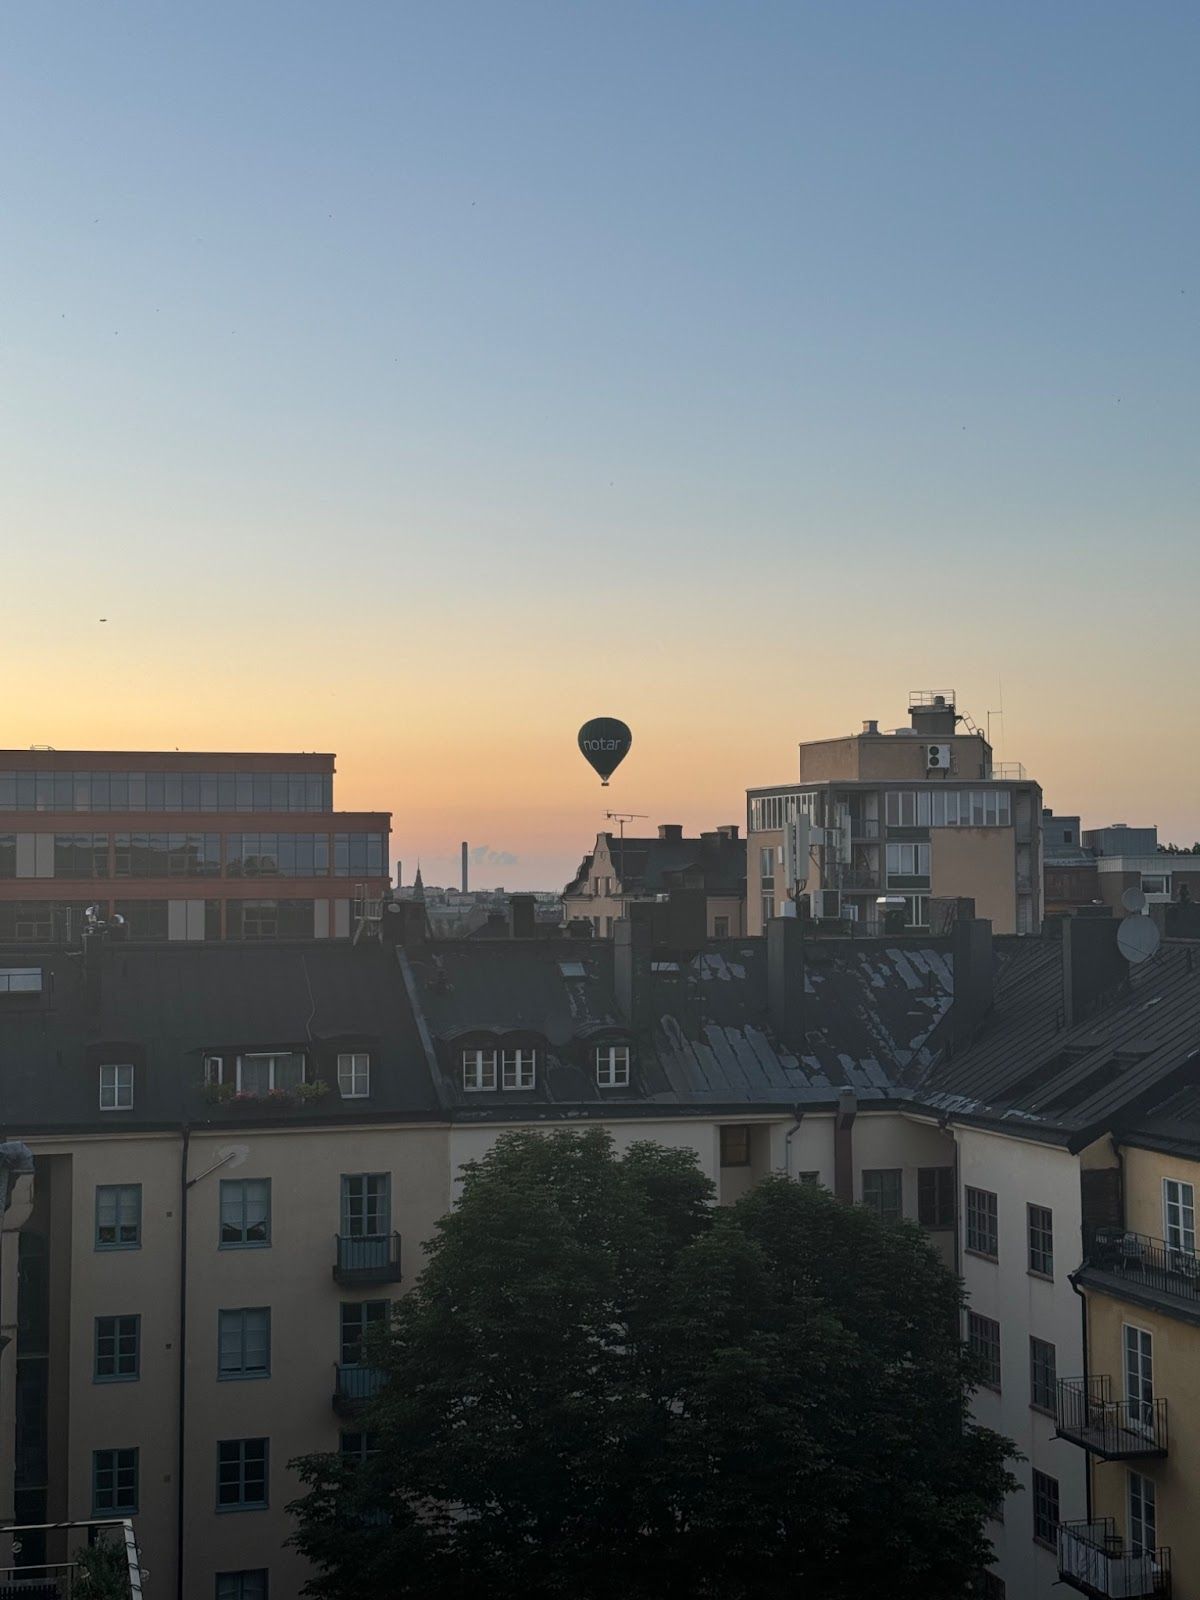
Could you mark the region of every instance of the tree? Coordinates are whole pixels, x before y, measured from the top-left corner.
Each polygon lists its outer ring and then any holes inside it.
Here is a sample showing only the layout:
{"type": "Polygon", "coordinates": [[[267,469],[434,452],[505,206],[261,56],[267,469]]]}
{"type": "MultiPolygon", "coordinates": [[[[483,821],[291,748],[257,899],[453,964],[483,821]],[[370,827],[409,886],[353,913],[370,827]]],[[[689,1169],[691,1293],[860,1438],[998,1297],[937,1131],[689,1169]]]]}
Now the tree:
{"type": "Polygon", "coordinates": [[[299,1520],[294,1541],[316,1569],[306,1593],[327,1600],[370,1595],[445,1600],[486,1592],[490,1600],[705,1600],[773,1600],[800,1595],[839,1600],[884,1593],[896,1600],[961,1600],[990,1551],[982,1525],[1012,1481],[1005,1466],[1012,1447],[966,1419],[973,1368],[958,1335],[962,1293],[916,1227],[838,1204],[825,1191],[771,1177],[733,1208],[718,1208],[692,1154],[639,1143],[618,1160],[607,1134],[589,1133],[508,1135],[467,1171],[459,1206],[439,1224],[423,1274],[374,1350],[388,1382],[366,1420],[377,1449],[363,1465],[319,1455],[296,1463],[309,1492],[290,1508],[299,1520]]]}
{"type": "Polygon", "coordinates": [[[128,1558],[123,1537],[118,1536],[114,1538],[99,1538],[95,1543],[82,1547],[75,1552],[72,1559],[75,1564],[74,1585],[75,1591],[87,1600],[128,1600],[130,1590],[128,1558]]]}

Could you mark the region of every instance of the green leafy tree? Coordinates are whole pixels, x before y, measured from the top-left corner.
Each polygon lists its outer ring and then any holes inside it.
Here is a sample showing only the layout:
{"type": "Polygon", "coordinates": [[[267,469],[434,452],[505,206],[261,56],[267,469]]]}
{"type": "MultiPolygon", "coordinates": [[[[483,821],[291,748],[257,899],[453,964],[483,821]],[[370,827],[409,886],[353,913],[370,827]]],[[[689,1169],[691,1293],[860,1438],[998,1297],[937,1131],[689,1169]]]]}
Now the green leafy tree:
{"type": "Polygon", "coordinates": [[[618,1160],[605,1133],[508,1135],[467,1171],[459,1206],[439,1224],[423,1274],[374,1352],[389,1381],[365,1420],[377,1447],[365,1465],[319,1455],[297,1463],[308,1492],[290,1508],[299,1521],[294,1541],[315,1568],[307,1593],[325,1600],[379,1596],[447,1600],[484,1593],[492,1600],[784,1600],[855,1600],[872,1593],[908,1600],[961,1600],[990,1551],[983,1529],[988,1511],[1013,1484],[1006,1467],[1012,1447],[966,1417],[973,1370],[958,1335],[962,1292],[916,1228],[838,1204],[824,1191],[772,1177],[732,1208],[718,1208],[692,1154],[640,1143],[618,1160]]]}
{"type": "Polygon", "coordinates": [[[72,1558],[76,1568],[74,1576],[74,1592],[87,1600],[129,1600],[130,1591],[128,1559],[123,1537],[100,1538],[95,1544],[79,1548],[72,1558]]]}

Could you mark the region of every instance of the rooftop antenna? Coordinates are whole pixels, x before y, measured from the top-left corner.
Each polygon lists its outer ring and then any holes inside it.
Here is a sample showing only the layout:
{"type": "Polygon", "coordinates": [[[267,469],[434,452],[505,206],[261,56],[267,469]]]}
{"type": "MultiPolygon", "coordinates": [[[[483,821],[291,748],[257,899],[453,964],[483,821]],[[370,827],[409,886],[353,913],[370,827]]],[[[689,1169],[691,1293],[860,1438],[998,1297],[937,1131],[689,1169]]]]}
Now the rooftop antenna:
{"type": "Polygon", "coordinates": [[[617,813],[606,811],[605,816],[607,820],[617,820],[619,824],[619,837],[623,841],[625,822],[635,820],[646,820],[647,814],[625,813],[617,813]]]}

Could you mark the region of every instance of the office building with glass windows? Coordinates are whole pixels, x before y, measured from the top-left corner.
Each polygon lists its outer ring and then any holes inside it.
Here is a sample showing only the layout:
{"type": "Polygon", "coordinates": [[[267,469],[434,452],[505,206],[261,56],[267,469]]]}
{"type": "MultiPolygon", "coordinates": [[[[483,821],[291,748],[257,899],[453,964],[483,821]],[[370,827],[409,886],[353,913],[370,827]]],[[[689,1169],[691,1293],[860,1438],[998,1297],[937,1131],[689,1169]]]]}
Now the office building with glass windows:
{"type": "Polygon", "coordinates": [[[877,721],[865,721],[859,734],[800,744],[798,782],[747,790],[747,932],[757,935],[798,896],[802,916],[867,932],[880,931],[889,909],[906,930],[936,929],[935,902],[973,900],[976,914],[990,920],[997,934],[1039,932],[1043,915],[1041,790],[1019,764],[998,764],[986,735],[956,708],[954,691],[910,693],[910,726],[882,732],[877,721]],[[789,829],[798,843],[787,850],[789,829]]]}
{"type": "Polygon", "coordinates": [[[349,937],[355,898],[377,898],[389,881],[390,813],[333,811],[333,754],[28,751],[0,751],[0,942],[52,943],[79,933],[87,907],[98,906],[101,918],[119,915],[130,938],[195,941],[349,937]]]}

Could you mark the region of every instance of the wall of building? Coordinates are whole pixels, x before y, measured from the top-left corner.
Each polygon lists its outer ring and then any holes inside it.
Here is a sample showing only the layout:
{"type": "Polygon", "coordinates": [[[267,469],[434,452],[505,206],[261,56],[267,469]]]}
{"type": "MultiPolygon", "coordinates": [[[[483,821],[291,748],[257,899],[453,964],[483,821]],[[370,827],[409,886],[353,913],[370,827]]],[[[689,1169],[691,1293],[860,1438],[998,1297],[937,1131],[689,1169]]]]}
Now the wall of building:
{"type": "Polygon", "coordinates": [[[962,1273],[971,1309],[1001,1324],[1001,1392],[982,1387],[976,1394],[972,1407],[976,1420],[1012,1439],[1025,1458],[1011,1468],[1024,1488],[1006,1501],[1004,1521],[988,1528],[996,1551],[995,1571],[1005,1582],[1008,1594],[1026,1600],[1058,1600],[1056,1553],[1033,1540],[1031,1475],[1034,1468],[1059,1480],[1061,1520],[1086,1516],[1085,1475],[1082,1450],[1056,1438],[1054,1418],[1030,1407],[1030,1335],[1053,1343],[1058,1377],[1078,1376],[1083,1370],[1081,1304],[1067,1280],[1078,1264],[1081,1217],[1078,1158],[1058,1148],[960,1126],[955,1130],[959,1153],[960,1209],[967,1185],[998,1195],[998,1259],[994,1261],[967,1252],[963,1235],[962,1273]],[[1026,1207],[1029,1203],[1049,1207],[1053,1214],[1055,1266],[1053,1282],[1028,1272],[1026,1207]]]}
{"type": "Polygon", "coordinates": [[[1015,833],[1013,827],[946,827],[930,829],[930,894],[941,897],[967,896],[974,898],[977,917],[990,919],[995,934],[1017,933],[1016,872],[1015,833]]]}

